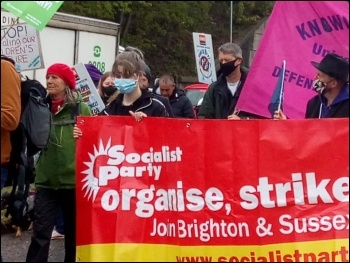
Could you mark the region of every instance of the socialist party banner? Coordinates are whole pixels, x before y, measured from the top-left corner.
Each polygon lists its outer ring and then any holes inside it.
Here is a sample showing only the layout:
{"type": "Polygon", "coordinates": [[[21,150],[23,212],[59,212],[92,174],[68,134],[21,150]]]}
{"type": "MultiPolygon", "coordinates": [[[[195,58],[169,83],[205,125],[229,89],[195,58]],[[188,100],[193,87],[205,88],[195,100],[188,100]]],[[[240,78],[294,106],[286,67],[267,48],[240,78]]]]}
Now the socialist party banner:
{"type": "Polygon", "coordinates": [[[275,5],[258,48],[237,105],[238,109],[267,117],[271,117],[268,111],[268,106],[281,69],[281,61],[286,60],[286,70],[284,80],[284,112],[288,117],[297,119],[304,118],[307,101],[317,93],[312,89],[312,83],[316,75],[316,69],[311,65],[311,61],[320,62],[327,53],[334,52],[348,60],[349,56],[349,1],[276,1],[275,5]]]}
{"type": "Polygon", "coordinates": [[[138,124],[132,117],[103,116],[87,117],[80,116],[77,121],[84,135],[77,140],[76,158],[77,162],[77,261],[116,262],[122,261],[135,262],[176,262],[198,261],[229,262],[250,261],[287,262],[348,261],[349,212],[349,119],[297,120],[280,121],[264,120],[240,121],[167,119],[163,118],[147,118],[138,124]]]}

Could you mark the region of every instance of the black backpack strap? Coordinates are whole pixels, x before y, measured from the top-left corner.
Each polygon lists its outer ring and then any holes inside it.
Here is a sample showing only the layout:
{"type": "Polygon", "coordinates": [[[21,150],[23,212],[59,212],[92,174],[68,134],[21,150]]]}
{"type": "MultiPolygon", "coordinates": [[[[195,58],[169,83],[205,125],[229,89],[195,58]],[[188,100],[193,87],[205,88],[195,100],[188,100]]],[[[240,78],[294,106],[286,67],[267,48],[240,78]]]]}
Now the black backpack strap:
{"type": "Polygon", "coordinates": [[[75,106],[72,112],[72,118],[74,121],[75,124],[76,122],[77,116],[81,115],[80,114],[80,101],[78,101],[75,106]]]}
{"type": "Polygon", "coordinates": [[[12,184],[12,188],[10,196],[11,208],[7,210],[7,211],[5,215],[7,218],[9,214],[14,211],[15,207],[13,207],[16,200],[21,200],[22,202],[26,202],[29,190],[30,182],[27,177],[27,174],[29,170],[28,167],[28,163],[27,150],[26,146],[27,142],[26,135],[24,130],[21,126],[22,138],[22,143],[20,157],[18,161],[18,163],[14,163],[14,165],[17,165],[17,168],[12,170],[11,172],[15,173],[12,184]]]}
{"type": "Polygon", "coordinates": [[[32,87],[30,89],[30,94],[31,98],[36,100],[37,104],[38,103],[46,104],[46,99],[45,94],[41,94],[43,93],[41,92],[37,89],[38,88],[32,87]]]}
{"type": "Polygon", "coordinates": [[[78,117],[80,114],[80,101],[78,101],[75,105],[71,113],[71,120],[58,121],[54,121],[53,124],[54,125],[63,126],[72,124],[76,124],[77,115],[78,117]]]}

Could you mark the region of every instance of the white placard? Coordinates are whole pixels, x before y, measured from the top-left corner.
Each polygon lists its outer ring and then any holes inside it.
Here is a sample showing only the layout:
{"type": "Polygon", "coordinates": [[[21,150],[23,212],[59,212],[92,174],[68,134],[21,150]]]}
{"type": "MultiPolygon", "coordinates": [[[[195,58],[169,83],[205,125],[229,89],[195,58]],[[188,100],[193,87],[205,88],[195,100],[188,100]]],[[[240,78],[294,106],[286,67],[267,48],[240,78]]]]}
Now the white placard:
{"type": "Polygon", "coordinates": [[[81,94],[83,101],[87,103],[90,107],[93,115],[96,115],[102,111],[105,107],[105,106],[87,70],[84,64],[83,63],[79,63],[73,66],[77,74],[76,83],[76,90],[81,94]]]}
{"type": "Polygon", "coordinates": [[[193,32],[193,39],[197,71],[198,81],[204,83],[210,84],[217,80],[216,75],[215,62],[213,52],[212,42],[212,38],[210,34],[198,33],[193,32]]]}
{"type": "Polygon", "coordinates": [[[12,58],[19,67],[20,71],[39,69],[44,68],[44,64],[43,59],[40,40],[39,33],[35,28],[25,23],[21,23],[19,24],[9,25],[1,27],[1,55],[3,55],[12,58]]]}

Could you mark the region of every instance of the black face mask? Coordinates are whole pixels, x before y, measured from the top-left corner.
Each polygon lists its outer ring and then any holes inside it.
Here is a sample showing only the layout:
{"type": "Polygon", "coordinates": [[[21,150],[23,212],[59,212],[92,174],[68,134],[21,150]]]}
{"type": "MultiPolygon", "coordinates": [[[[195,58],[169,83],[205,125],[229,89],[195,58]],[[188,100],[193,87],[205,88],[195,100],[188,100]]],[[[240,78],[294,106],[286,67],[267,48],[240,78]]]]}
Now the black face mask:
{"type": "Polygon", "coordinates": [[[224,63],[220,63],[220,69],[223,75],[226,77],[233,73],[238,66],[234,64],[236,63],[235,62],[239,59],[237,57],[235,60],[224,63]]]}
{"type": "Polygon", "coordinates": [[[112,86],[103,86],[103,90],[104,94],[108,96],[108,97],[112,95],[117,89],[115,86],[111,85],[112,86]]]}

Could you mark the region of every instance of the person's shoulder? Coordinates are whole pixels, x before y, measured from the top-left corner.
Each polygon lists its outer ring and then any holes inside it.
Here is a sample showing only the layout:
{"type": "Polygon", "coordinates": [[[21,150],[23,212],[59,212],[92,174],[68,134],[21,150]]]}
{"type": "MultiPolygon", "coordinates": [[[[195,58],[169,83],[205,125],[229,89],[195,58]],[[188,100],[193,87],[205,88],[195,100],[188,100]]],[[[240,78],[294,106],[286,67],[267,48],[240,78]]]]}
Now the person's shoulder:
{"type": "Polygon", "coordinates": [[[11,66],[15,67],[15,63],[14,60],[11,59],[11,58],[1,55],[1,65],[11,66]]]}
{"type": "Polygon", "coordinates": [[[151,93],[152,95],[152,99],[158,100],[164,103],[169,102],[169,99],[168,98],[161,95],[155,93],[151,93]]]}
{"type": "Polygon", "coordinates": [[[15,72],[18,76],[19,78],[19,75],[16,70],[15,65],[10,61],[6,59],[5,60],[2,56],[1,61],[1,69],[2,73],[4,71],[11,71],[15,72]]]}
{"type": "Polygon", "coordinates": [[[165,105],[168,99],[164,97],[160,96],[152,96],[151,99],[153,105],[157,107],[165,107],[165,105]]]}
{"type": "Polygon", "coordinates": [[[320,98],[320,94],[316,94],[318,95],[315,95],[308,100],[307,104],[310,105],[314,104],[319,103],[321,102],[320,98]]]}
{"type": "Polygon", "coordinates": [[[177,92],[177,94],[179,98],[183,98],[183,97],[187,98],[185,91],[181,89],[178,89],[177,92]]]}
{"type": "Polygon", "coordinates": [[[82,115],[86,115],[88,116],[92,115],[92,111],[89,105],[85,102],[81,102],[81,113],[82,115]]]}
{"type": "Polygon", "coordinates": [[[17,71],[14,65],[9,61],[5,59],[1,59],[1,78],[2,84],[5,82],[12,86],[15,85],[19,88],[20,88],[21,83],[21,79],[20,75],[17,71]]]}

